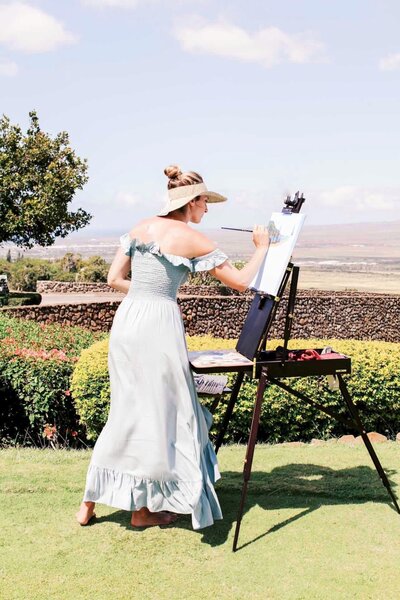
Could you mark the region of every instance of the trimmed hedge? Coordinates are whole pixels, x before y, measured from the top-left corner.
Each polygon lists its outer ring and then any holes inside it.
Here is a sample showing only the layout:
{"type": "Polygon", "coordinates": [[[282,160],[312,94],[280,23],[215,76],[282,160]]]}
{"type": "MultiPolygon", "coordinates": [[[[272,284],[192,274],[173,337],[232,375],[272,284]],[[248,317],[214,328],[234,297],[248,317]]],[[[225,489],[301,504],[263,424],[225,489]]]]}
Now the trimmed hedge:
{"type": "Polygon", "coordinates": [[[107,419],[110,401],[110,386],[108,368],[108,339],[94,343],[90,348],[83,350],[74,370],[72,377],[70,386],[76,409],[81,422],[86,429],[86,435],[88,439],[96,440],[107,419]]]}
{"type": "Polygon", "coordinates": [[[10,292],[6,296],[0,297],[0,306],[14,307],[15,306],[21,306],[40,305],[42,298],[41,294],[34,292],[10,292]]]}
{"type": "MultiPolygon", "coordinates": [[[[400,345],[386,342],[345,340],[293,340],[290,349],[331,346],[336,350],[351,356],[353,373],[351,377],[346,377],[350,393],[361,414],[364,425],[368,431],[378,431],[393,438],[400,428],[400,345]]],[[[262,410],[259,439],[266,442],[308,441],[314,438],[324,438],[350,433],[344,425],[272,385],[266,392],[262,410]]],[[[108,340],[104,340],[83,351],[72,376],[71,390],[81,422],[86,428],[88,438],[95,441],[107,419],[110,392],[107,365],[108,340]]],[[[238,403],[231,421],[226,441],[242,442],[247,439],[254,402],[256,385],[252,379],[246,379],[242,387],[238,403]]],[[[328,389],[325,378],[319,381],[315,378],[304,378],[297,380],[291,379],[290,384],[310,397],[347,416],[346,408],[339,392],[332,392],[328,389]]],[[[199,350],[234,347],[235,341],[196,336],[187,339],[189,350],[199,350]]],[[[214,429],[218,427],[225,409],[225,403],[221,402],[214,415],[214,429]]],[[[275,348],[280,342],[274,339],[268,343],[268,348],[275,348]]],[[[235,375],[230,375],[231,385],[235,375]]],[[[207,404],[211,400],[202,399],[207,404]]]]}

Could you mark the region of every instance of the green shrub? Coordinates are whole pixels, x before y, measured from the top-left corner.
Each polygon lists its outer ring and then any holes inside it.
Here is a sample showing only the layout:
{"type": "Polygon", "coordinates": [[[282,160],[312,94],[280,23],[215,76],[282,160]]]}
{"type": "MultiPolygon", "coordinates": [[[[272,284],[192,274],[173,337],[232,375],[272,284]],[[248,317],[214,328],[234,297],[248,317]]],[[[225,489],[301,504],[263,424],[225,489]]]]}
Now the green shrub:
{"type": "MultiPolygon", "coordinates": [[[[309,348],[330,345],[336,350],[351,356],[353,373],[351,377],[346,377],[350,393],[361,414],[364,425],[368,431],[374,430],[392,436],[400,430],[400,345],[386,342],[345,340],[293,340],[290,348],[309,348]]],[[[263,404],[259,440],[274,442],[308,440],[314,437],[323,438],[349,433],[344,425],[272,385],[266,392],[263,404]]],[[[107,367],[107,340],[103,340],[83,352],[74,371],[71,388],[78,412],[90,439],[96,439],[107,419],[109,400],[109,383],[107,367]]],[[[247,439],[256,391],[255,381],[247,378],[242,387],[240,397],[232,418],[226,441],[240,442],[247,439]]],[[[297,380],[291,379],[290,384],[310,397],[348,417],[340,392],[330,392],[324,379],[320,381],[315,378],[302,378],[297,380]]],[[[198,336],[187,339],[189,350],[197,350],[233,348],[236,341],[217,339],[205,336],[198,336]]],[[[214,431],[219,427],[227,402],[221,402],[214,416],[214,431]]],[[[268,348],[275,348],[280,342],[273,340],[268,343],[268,348]]],[[[234,377],[232,373],[228,378],[232,385],[234,377]]],[[[208,404],[210,400],[201,400],[208,404]]]]}
{"type": "Polygon", "coordinates": [[[49,280],[56,279],[57,268],[54,263],[44,259],[23,258],[11,263],[5,260],[0,260],[0,272],[7,274],[9,287],[14,290],[21,291],[36,291],[36,284],[38,279],[45,280],[49,280]]]}
{"type": "Polygon", "coordinates": [[[5,311],[0,314],[0,341],[11,338],[14,342],[16,346],[38,350],[50,350],[55,349],[64,351],[70,357],[78,357],[82,349],[86,348],[92,344],[99,338],[105,337],[105,333],[94,333],[81,327],[69,327],[58,324],[49,324],[37,323],[31,320],[20,319],[8,316],[5,311]]]}
{"type": "Polygon", "coordinates": [[[110,386],[107,362],[108,350],[108,338],[96,343],[89,348],[83,351],[76,365],[72,376],[71,385],[71,391],[80,420],[86,429],[86,435],[88,439],[96,440],[107,419],[110,399],[110,386]]]}
{"type": "Polygon", "coordinates": [[[87,282],[106,282],[109,265],[105,259],[99,256],[91,256],[87,258],[82,258],[80,254],[66,253],[63,258],[50,260],[35,258],[18,258],[17,260],[10,262],[6,259],[0,259],[0,274],[6,274],[8,279],[9,289],[20,291],[36,291],[37,280],[47,280],[72,282],[76,281],[87,282]]]}
{"type": "Polygon", "coordinates": [[[41,294],[34,292],[10,292],[7,297],[6,302],[8,307],[20,306],[37,305],[41,303],[42,298],[41,294]]]}
{"type": "Polygon", "coordinates": [[[107,276],[110,266],[105,259],[99,256],[92,256],[87,259],[82,261],[79,269],[76,275],[76,280],[83,282],[107,282],[107,276]]]}
{"type": "Polygon", "coordinates": [[[0,361],[1,377],[4,387],[13,392],[15,399],[23,410],[24,421],[33,437],[42,433],[46,424],[55,425],[59,434],[64,434],[67,428],[76,429],[76,417],[73,405],[70,399],[69,379],[72,372],[74,359],[68,357],[64,352],[57,350],[46,351],[23,348],[14,345],[14,341],[6,340],[2,341],[0,349],[0,361]]]}
{"type": "Polygon", "coordinates": [[[58,325],[45,325],[13,318],[0,314],[0,439],[12,438],[28,429],[30,440],[35,440],[46,430],[48,439],[53,442],[57,436],[67,438],[69,434],[78,434],[78,422],[69,387],[70,378],[77,359],[82,349],[92,344],[100,336],[79,327],[62,327],[58,325]],[[50,431],[48,427],[56,429],[50,431]]]}

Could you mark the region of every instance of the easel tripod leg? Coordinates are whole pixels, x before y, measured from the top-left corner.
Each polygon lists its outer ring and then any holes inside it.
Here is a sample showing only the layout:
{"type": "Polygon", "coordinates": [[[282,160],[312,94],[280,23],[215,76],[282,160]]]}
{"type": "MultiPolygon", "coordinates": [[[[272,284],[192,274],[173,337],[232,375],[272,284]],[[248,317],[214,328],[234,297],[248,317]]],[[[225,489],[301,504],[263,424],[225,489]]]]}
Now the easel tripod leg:
{"type": "Polygon", "coordinates": [[[242,517],[243,515],[244,505],[247,493],[248,483],[250,479],[253,459],[258,430],[261,414],[262,401],[267,383],[267,376],[262,372],[257,389],[257,394],[253,414],[246,454],[243,472],[243,484],[235,531],[233,545],[233,551],[236,552],[242,517]]]}
{"type": "Polygon", "coordinates": [[[398,513],[400,513],[400,508],[391,487],[390,483],[368,436],[363,426],[357,409],[352,400],[345,383],[341,375],[337,374],[339,382],[340,390],[355,424],[361,436],[373,462],[376,469],[394,504],[398,513]]]}
{"type": "Polygon", "coordinates": [[[236,403],[240,389],[244,376],[244,372],[238,372],[230,398],[219,432],[216,439],[215,446],[215,452],[217,453],[222,443],[228,426],[233,412],[234,407],[236,403]]]}

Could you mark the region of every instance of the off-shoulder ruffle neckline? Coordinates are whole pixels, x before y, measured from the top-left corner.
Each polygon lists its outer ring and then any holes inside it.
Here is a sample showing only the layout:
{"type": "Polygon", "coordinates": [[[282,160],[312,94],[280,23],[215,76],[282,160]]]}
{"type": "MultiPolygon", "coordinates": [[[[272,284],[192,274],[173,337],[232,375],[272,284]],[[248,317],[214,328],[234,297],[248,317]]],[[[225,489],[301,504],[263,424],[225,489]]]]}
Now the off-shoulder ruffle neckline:
{"type": "Polygon", "coordinates": [[[131,238],[128,232],[120,239],[128,242],[130,247],[133,247],[141,252],[148,252],[157,256],[162,256],[164,257],[175,266],[178,266],[182,264],[192,271],[191,259],[177,255],[169,253],[161,252],[160,247],[158,243],[154,241],[144,242],[137,238],[131,238]]]}
{"type": "Polygon", "coordinates": [[[157,256],[163,257],[175,266],[185,265],[192,273],[198,270],[206,270],[216,265],[209,264],[206,269],[202,268],[203,261],[207,261],[210,259],[217,258],[218,265],[227,260],[227,256],[223,252],[218,249],[216,249],[204,255],[192,258],[192,259],[175,254],[162,252],[158,243],[154,241],[144,242],[137,238],[131,238],[129,233],[127,233],[120,238],[121,243],[125,248],[126,252],[132,247],[142,252],[148,252],[157,256]]]}

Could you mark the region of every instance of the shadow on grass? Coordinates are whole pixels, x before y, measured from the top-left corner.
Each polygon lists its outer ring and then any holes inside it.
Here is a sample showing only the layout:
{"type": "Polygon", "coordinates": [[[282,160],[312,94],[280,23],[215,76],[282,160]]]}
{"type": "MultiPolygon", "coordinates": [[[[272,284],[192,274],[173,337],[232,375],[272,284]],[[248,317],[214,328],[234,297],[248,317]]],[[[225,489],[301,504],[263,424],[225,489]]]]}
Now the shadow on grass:
{"type": "MultiPolygon", "coordinates": [[[[388,504],[395,510],[388,494],[374,469],[364,466],[336,470],[326,467],[310,464],[291,464],[276,468],[269,473],[256,471],[252,473],[243,515],[244,519],[242,526],[246,526],[246,513],[256,505],[266,510],[292,509],[295,514],[276,523],[254,539],[237,548],[241,549],[252,543],[276,532],[313,512],[322,506],[361,504],[369,502],[388,504]]],[[[236,521],[243,481],[242,473],[227,471],[222,474],[222,480],[216,486],[223,513],[223,521],[218,521],[211,527],[198,531],[197,534],[202,536],[202,542],[214,546],[225,544],[236,521]]],[[[139,533],[142,529],[134,529],[129,525],[130,514],[125,511],[117,511],[109,515],[97,518],[95,522],[100,523],[105,521],[118,523],[122,526],[139,533]]],[[[191,519],[189,515],[182,515],[172,527],[191,530],[191,519]]],[[[387,477],[393,476],[397,471],[386,470],[387,477]]],[[[393,492],[395,485],[390,481],[393,492]]]]}
{"type": "MultiPolygon", "coordinates": [[[[395,510],[388,493],[374,469],[366,466],[335,470],[330,468],[312,464],[291,464],[276,468],[269,472],[252,472],[243,517],[242,527],[245,526],[245,514],[255,506],[268,510],[292,509],[296,514],[275,524],[251,541],[237,548],[240,549],[268,535],[272,534],[317,510],[320,506],[361,504],[369,502],[388,504],[395,510]]],[[[242,474],[235,472],[223,472],[223,482],[217,488],[224,516],[223,521],[217,522],[214,526],[201,531],[203,542],[215,547],[226,542],[232,529],[236,524],[243,479],[242,474]]],[[[388,478],[397,472],[386,470],[388,478]]],[[[395,485],[390,481],[393,491],[395,485]]]]}

